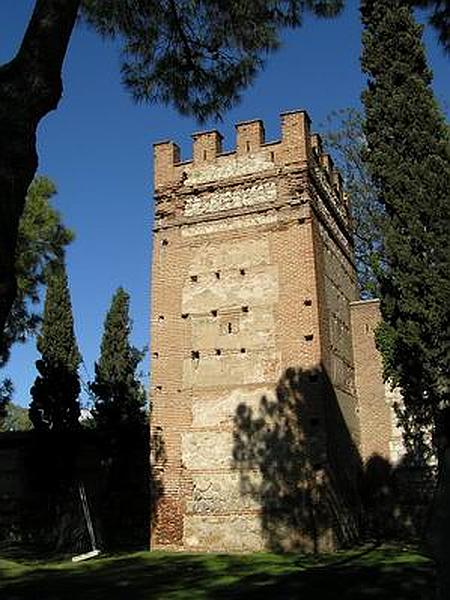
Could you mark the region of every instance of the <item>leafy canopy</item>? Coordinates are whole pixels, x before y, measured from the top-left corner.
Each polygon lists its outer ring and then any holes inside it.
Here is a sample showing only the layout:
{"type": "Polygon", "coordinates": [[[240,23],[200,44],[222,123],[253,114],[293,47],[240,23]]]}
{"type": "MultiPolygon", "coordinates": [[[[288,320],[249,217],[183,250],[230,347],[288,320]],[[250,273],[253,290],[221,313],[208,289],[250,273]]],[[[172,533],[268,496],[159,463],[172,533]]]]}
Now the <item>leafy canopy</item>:
{"type": "Polygon", "coordinates": [[[252,83],[258,71],[264,66],[267,55],[280,46],[280,29],[300,26],[306,10],[318,16],[330,17],[340,13],[344,0],[125,0],[119,1],[83,0],[83,13],[86,21],[105,37],[120,39],[123,45],[122,77],[126,86],[137,101],[171,103],[183,114],[191,114],[202,122],[209,117],[218,117],[239,100],[241,92],[252,83]]]}
{"type": "Polygon", "coordinates": [[[0,367],[7,362],[11,345],[16,342],[24,342],[28,336],[36,333],[41,322],[41,315],[38,309],[41,291],[46,282],[46,275],[57,261],[63,258],[66,246],[74,240],[74,233],[63,225],[60,213],[52,207],[50,202],[56,193],[56,188],[53,182],[46,177],[37,176],[33,181],[28,191],[25,203],[25,207],[20,221],[16,254],[16,267],[18,290],[7,324],[0,353],[0,367]]]}
{"type": "Polygon", "coordinates": [[[362,66],[368,77],[368,86],[363,95],[366,113],[365,130],[368,147],[367,158],[369,170],[386,217],[383,221],[383,264],[378,273],[383,321],[377,335],[377,344],[382,353],[385,377],[402,390],[405,406],[398,412],[414,452],[426,450],[425,431],[434,425],[438,407],[449,401],[450,385],[450,282],[449,278],[450,266],[450,158],[449,129],[431,91],[432,75],[428,67],[421,38],[422,28],[414,20],[411,9],[401,0],[374,0],[361,3],[364,28],[362,66]]]}

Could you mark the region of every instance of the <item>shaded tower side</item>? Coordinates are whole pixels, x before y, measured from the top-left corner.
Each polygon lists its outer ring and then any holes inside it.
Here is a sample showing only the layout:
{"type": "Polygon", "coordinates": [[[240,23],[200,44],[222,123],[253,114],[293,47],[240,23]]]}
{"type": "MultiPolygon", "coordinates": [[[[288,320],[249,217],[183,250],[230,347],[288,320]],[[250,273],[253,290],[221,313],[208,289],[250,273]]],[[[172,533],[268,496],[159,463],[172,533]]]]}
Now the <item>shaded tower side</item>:
{"type": "Polygon", "coordinates": [[[359,441],[352,388],[351,339],[349,332],[348,302],[356,297],[348,213],[340,179],[329,158],[321,151],[319,138],[310,135],[308,114],[302,111],[282,114],[282,140],[266,144],[260,120],[237,124],[237,150],[223,154],[220,134],[215,131],[194,134],[193,161],[181,162],[178,149],[171,141],[155,145],[155,222],[152,283],[152,436],[165,442],[153,465],[163,492],[158,504],[152,539],[153,548],[229,551],[331,547],[352,534],[347,509],[339,517],[338,503],[350,502],[354,455],[350,449],[359,441]],[[332,469],[349,472],[349,481],[332,469]]]}

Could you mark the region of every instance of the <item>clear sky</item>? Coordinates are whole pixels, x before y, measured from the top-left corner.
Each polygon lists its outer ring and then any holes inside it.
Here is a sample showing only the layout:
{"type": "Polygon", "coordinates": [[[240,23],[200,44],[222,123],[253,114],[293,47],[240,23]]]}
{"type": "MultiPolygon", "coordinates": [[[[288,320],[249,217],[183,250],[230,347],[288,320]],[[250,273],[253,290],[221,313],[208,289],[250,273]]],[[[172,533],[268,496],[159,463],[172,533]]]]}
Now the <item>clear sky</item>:
{"type": "MultiPolygon", "coordinates": [[[[179,116],[172,108],[156,105],[135,105],[120,83],[118,47],[103,40],[79,23],[73,35],[64,68],[64,94],[57,111],[50,114],[40,125],[38,135],[39,173],[47,175],[56,183],[59,193],[54,203],[63,215],[64,223],[75,231],[77,240],[69,247],[67,261],[77,337],[84,362],[80,375],[85,383],[92,377],[94,362],[98,356],[105,314],[115,289],[121,285],[131,293],[131,311],[134,324],[133,341],[139,348],[149,344],[149,287],[151,252],[152,200],[152,143],[164,139],[172,139],[181,145],[183,160],[191,156],[191,133],[200,129],[194,120],[179,116]]],[[[209,123],[203,128],[217,127],[224,135],[225,150],[233,148],[235,141],[234,122],[261,117],[265,121],[267,140],[279,138],[279,112],[299,108],[308,110],[315,129],[319,131],[327,115],[333,110],[358,105],[365,81],[359,69],[360,29],[357,0],[348,0],[346,10],[340,18],[330,21],[307,18],[302,28],[285,33],[283,48],[272,56],[253,87],[246,91],[239,106],[227,113],[220,124],[209,123]]],[[[0,4],[0,64],[8,61],[16,52],[34,5],[34,0],[2,0],[0,4]]],[[[29,389],[36,376],[34,364],[36,358],[35,339],[23,346],[15,346],[9,363],[0,376],[11,376],[16,388],[15,401],[23,405],[29,402],[29,389]]],[[[445,57],[433,32],[427,28],[426,41],[430,65],[435,72],[434,90],[442,105],[448,107],[450,103],[450,57],[445,57]]],[[[142,365],[144,380],[148,381],[148,354],[142,365]]]]}

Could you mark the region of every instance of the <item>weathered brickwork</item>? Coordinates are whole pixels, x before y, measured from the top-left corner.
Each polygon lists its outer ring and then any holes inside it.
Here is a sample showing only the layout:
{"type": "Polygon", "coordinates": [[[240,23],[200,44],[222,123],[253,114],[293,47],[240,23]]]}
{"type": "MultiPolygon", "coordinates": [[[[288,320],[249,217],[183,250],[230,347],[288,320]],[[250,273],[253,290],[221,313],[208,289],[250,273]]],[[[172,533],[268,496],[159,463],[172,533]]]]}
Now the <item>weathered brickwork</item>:
{"type": "Polygon", "coordinates": [[[361,438],[360,451],[364,462],[375,456],[383,457],[393,465],[398,465],[405,453],[401,430],[397,427],[394,403],[402,402],[398,390],[392,390],[389,384],[383,382],[381,361],[375,345],[374,331],[380,319],[379,300],[353,302],[350,306],[353,335],[355,372],[356,372],[355,382],[359,401],[359,415],[361,426],[361,438]]]}
{"type": "Polygon", "coordinates": [[[165,451],[154,459],[154,472],[158,474],[163,489],[152,534],[152,547],[193,550],[244,551],[264,549],[330,549],[356,535],[358,447],[369,453],[374,448],[365,425],[360,428],[360,416],[370,412],[370,398],[356,395],[354,349],[350,307],[357,298],[349,206],[343,193],[341,180],[329,156],[323,153],[319,137],[310,133],[307,113],[301,111],[282,114],[282,140],[266,144],[261,121],[238,123],[236,151],[223,154],[220,134],[215,131],[194,134],[193,161],[182,162],[177,145],[166,141],[155,145],[155,221],[152,278],[152,433],[163,439],[165,451]],[[289,494],[296,499],[293,521],[286,518],[283,501],[289,494]],[[313,533],[302,522],[314,521],[313,533]]]}

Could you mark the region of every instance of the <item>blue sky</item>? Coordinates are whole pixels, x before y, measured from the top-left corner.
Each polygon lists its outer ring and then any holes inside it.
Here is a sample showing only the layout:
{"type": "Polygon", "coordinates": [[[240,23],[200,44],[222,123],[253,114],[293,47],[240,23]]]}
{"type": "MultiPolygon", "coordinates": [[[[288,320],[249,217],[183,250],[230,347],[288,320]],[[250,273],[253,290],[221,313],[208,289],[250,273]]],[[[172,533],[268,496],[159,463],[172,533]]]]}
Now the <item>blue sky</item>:
{"type": "MultiPolygon", "coordinates": [[[[191,156],[191,133],[200,129],[194,120],[179,116],[172,108],[156,105],[135,105],[120,83],[118,47],[106,42],[80,24],[74,32],[64,67],[64,94],[57,111],[50,114],[40,125],[38,135],[39,173],[47,175],[56,183],[59,193],[54,204],[62,213],[64,222],[76,232],[76,240],[68,251],[68,268],[77,338],[84,361],[80,374],[85,382],[90,379],[99,350],[105,314],[115,289],[121,284],[131,295],[131,311],[134,324],[133,341],[139,348],[149,344],[149,292],[151,249],[152,199],[152,143],[162,139],[172,139],[181,145],[183,160],[191,156]]],[[[234,147],[234,122],[261,117],[265,123],[267,139],[277,139],[279,135],[279,112],[302,107],[308,111],[317,131],[331,110],[358,105],[365,80],[360,71],[360,27],[357,0],[349,0],[347,8],[340,18],[330,21],[307,18],[302,28],[285,33],[282,49],[270,57],[267,65],[252,88],[245,92],[239,105],[225,115],[223,124],[205,124],[205,129],[215,126],[224,134],[225,150],[234,147]]],[[[34,4],[33,0],[2,0],[0,8],[0,64],[12,58],[19,45],[34,4]]],[[[0,375],[12,377],[16,390],[15,401],[25,406],[29,401],[29,389],[36,375],[34,364],[36,358],[35,339],[22,346],[15,346],[9,363],[0,375]]],[[[426,42],[430,64],[435,74],[434,89],[439,100],[448,110],[450,89],[450,58],[444,56],[433,31],[426,30],[426,42]]],[[[144,380],[148,382],[148,354],[142,365],[144,380]]]]}

